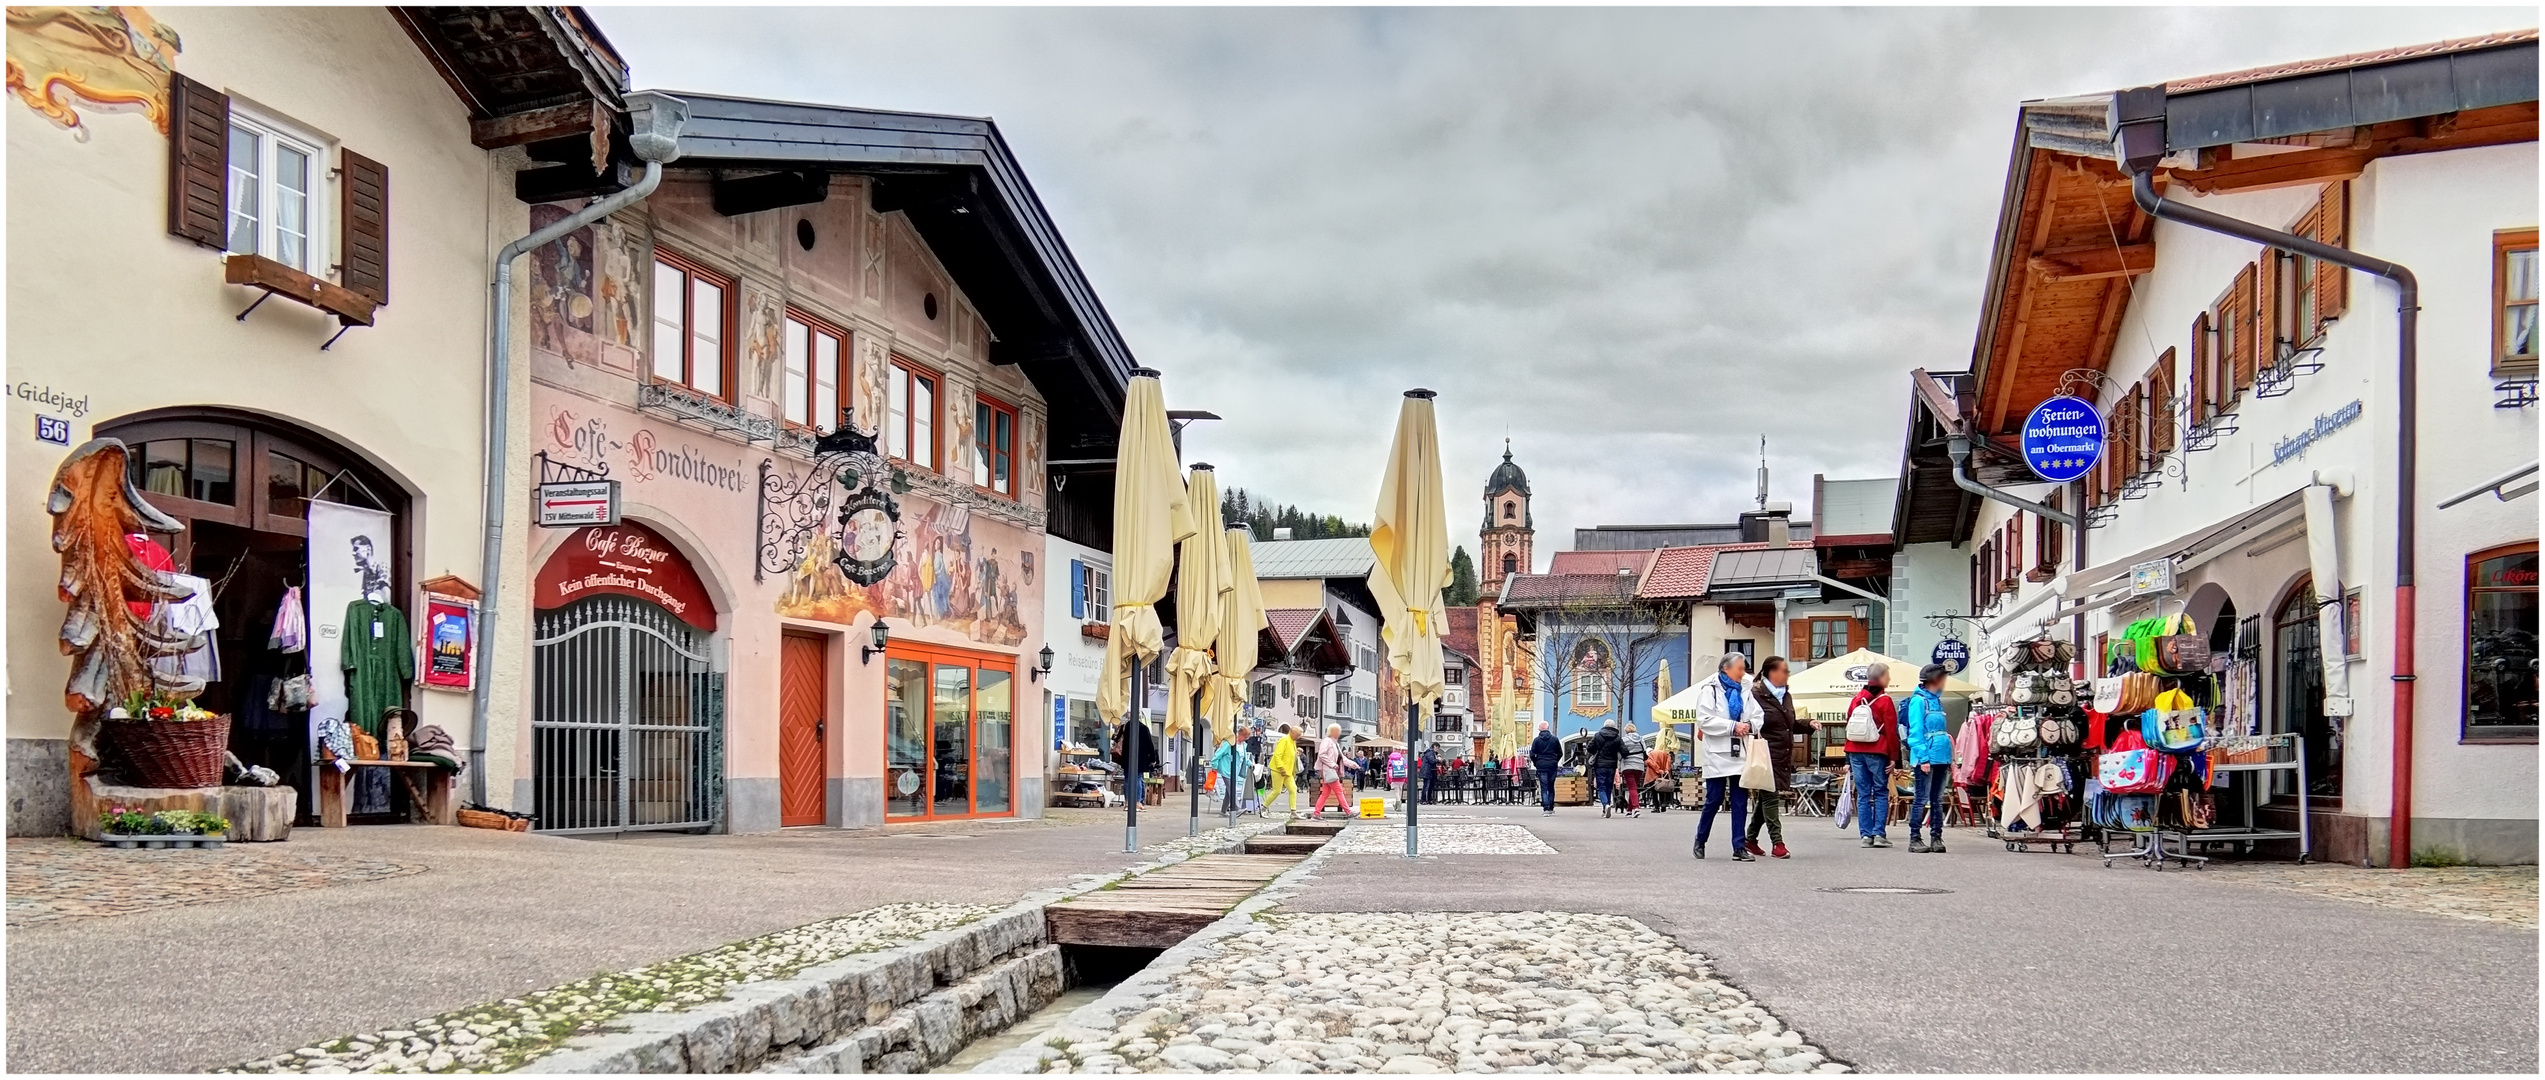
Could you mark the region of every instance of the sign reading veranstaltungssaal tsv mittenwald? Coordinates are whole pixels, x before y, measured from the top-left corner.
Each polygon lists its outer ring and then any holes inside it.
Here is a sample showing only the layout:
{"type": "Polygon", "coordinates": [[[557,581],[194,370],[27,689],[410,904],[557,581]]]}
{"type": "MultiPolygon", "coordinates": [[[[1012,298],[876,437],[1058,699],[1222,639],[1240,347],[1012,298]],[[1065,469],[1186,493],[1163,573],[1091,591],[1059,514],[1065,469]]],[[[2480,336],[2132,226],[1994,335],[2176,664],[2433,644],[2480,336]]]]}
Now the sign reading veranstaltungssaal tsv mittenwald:
{"type": "Polygon", "coordinates": [[[2030,470],[2045,482],[2064,483],[2083,477],[2097,462],[2104,448],[2105,438],[2102,420],[2092,404],[2071,396],[2052,396],[2034,408],[2024,421],[2019,438],[2019,447],[2030,470]]]}
{"type": "Polygon", "coordinates": [[[535,503],[539,525],[553,528],[615,525],[619,520],[619,483],[613,480],[542,483],[535,488],[535,503]]]}

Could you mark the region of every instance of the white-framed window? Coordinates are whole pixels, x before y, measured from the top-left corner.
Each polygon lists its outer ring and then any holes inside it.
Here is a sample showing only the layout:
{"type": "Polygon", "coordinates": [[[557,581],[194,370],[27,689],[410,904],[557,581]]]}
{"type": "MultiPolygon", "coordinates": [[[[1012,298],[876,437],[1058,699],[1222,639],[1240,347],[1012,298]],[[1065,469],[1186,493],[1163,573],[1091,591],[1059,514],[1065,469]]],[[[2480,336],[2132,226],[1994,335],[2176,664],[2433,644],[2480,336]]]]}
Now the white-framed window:
{"type": "Polygon", "coordinates": [[[1577,707],[1603,708],[1609,704],[1611,673],[1611,659],[1606,643],[1594,638],[1582,643],[1575,653],[1575,675],[1574,702],[1577,707]]]}
{"type": "Polygon", "coordinates": [[[1334,689],[1334,712],[1339,715],[1346,714],[1352,711],[1352,700],[1353,696],[1349,688],[1339,686],[1334,689]]]}
{"type": "Polygon", "coordinates": [[[781,395],[786,421],[827,433],[839,423],[842,344],[843,334],[805,314],[790,309],[784,319],[784,386],[781,395]]]}
{"type": "Polygon", "coordinates": [[[1082,565],[1082,586],[1087,617],[1090,621],[1107,623],[1111,622],[1110,599],[1110,575],[1107,569],[1092,565],[1082,565]]]}
{"type": "Polygon", "coordinates": [[[326,275],[324,141],[283,122],[256,113],[233,100],[229,126],[227,252],[260,255],[317,277],[326,275]]]}
{"type": "Polygon", "coordinates": [[[886,449],[889,456],[932,471],[938,468],[937,442],[935,431],[937,380],[935,375],[895,356],[888,378],[887,388],[886,449]]]}

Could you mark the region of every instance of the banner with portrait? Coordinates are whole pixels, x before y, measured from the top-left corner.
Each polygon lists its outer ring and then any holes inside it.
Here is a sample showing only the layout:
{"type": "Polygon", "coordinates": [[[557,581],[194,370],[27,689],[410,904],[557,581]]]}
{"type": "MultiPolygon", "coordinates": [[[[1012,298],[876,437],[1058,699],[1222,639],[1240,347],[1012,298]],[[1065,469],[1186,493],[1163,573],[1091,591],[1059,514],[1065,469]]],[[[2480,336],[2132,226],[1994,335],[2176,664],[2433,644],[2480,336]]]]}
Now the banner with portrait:
{"type": "Polygon", "coordinates": [[[347,629],[343,624],[348,606],[363,599],[393,603],[395,523],[388,513],[324,501],[308,503],[307,560],[309,577],[307,622],[310,629],[309,658],[316,694],[309,716],[312,760],[316,751],[316,734],[327,719],[345,720],[348,703],[341,649],[347,629]]]}

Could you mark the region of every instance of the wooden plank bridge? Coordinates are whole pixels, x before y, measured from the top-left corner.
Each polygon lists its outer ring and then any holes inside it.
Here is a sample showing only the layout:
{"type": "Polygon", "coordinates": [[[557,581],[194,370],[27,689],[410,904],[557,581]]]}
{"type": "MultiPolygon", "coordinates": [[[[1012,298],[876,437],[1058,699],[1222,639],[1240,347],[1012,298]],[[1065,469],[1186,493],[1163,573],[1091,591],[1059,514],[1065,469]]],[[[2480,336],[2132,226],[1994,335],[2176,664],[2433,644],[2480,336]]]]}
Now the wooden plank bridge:
{"type": "Polygon", "coordinates": [[[1225,916],[1280,874],[1297,865],[1341,828],[1339,824],[1293,823],[1281,834],[1266,834],[1248,839],[1243,853],[1201,855],[1044,908],[1048,940],[1056,944],[1165,949],[1225,916]]]}

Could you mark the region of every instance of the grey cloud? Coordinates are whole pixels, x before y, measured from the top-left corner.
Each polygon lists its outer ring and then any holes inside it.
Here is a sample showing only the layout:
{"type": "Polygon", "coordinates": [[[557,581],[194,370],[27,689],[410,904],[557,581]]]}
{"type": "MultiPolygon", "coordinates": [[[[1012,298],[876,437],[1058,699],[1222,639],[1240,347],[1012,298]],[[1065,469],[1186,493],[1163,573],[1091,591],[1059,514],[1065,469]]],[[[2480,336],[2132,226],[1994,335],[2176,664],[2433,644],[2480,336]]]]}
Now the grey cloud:
{"type": "MultiPolygon", "coordinates": [[[[1187,450],[1259,494],[1366,518],[1401,390],[1436,388],[1452,499],[1472,498],[1509,435],[1535,486],[1543,549],[1560,550],[1579,524],[1726,518],[1749,502],[1758,434],[1770,435],[1777,498],[1806,502],[1810,475],[1877,476],[1897,469],[1908,368],[1966,365],[2018,101],[2534,24],[2533,9],[768,9],[602,8],[597,15],[645,85],[995,117],[1138,356],[1167,372],[1170,401],[1228,417],[1194,429],[1187,450]]],[[[1473,505],[1450,506],[1462,530],[1473,505]]]]}

